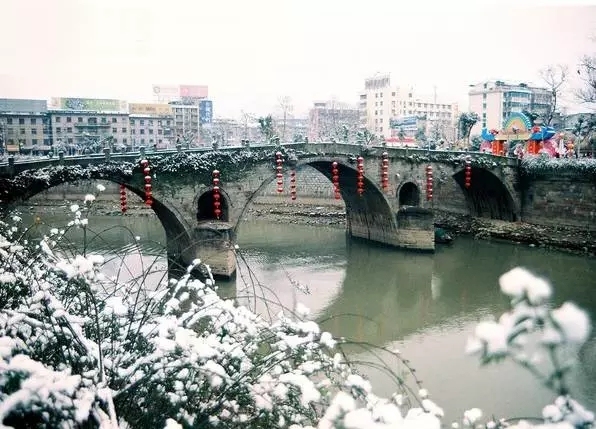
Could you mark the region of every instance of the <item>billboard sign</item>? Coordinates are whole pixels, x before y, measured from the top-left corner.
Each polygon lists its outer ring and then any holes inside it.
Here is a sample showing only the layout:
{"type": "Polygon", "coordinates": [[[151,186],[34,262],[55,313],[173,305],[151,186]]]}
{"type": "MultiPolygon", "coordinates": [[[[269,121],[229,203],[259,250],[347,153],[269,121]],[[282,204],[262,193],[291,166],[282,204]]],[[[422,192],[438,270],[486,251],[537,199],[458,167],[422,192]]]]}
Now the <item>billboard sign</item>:
{"type": "Polygon", "coordinates": [[[45,113],[47,110],[47,100],[21,99],[0,99],[0,112],[23,113],[45,113]]]}
{"type": "Polygon", "coordinates": [[[127,102],[122,100],[110,99],[73,98],[52,98],[50,104],[50,109],[61,110],[88,111],[107,112],[127,112],[127,102]]]}
{"type": "Polygon", "coordinates": [[[416,132],[418,129],[418,118],[415,116],[408,116],[394,119],[390,119],[390,129],[402,129],[404,132],[409,133],[416,132]]]}
{"type": "Polygon", "coordinates": [[[156,98],[159,102],[168,102],[175,99],[179,97],[179,85],[175,85],[153,84],[153,93],[156,98]]]}
{"type": "Polygon", "coordinates": [[[212,123],[213,117],[213,104],[211,100],[201,100],[199,104],[199,121],[201,125],[208,124],[212,123]]]}
{"type": "Polygon", "coordinates": [[[180,85],[179,90],[179,96],[182,98],[208,98],[208,86],[202,85],[180,85]]]}
{"type": "Polygon", "coordinates": [[[129,114],[147,115],[166,116],[170,116],[173,114],[171,106],[166,104],[154,103],[129,103],[129,114]]]}

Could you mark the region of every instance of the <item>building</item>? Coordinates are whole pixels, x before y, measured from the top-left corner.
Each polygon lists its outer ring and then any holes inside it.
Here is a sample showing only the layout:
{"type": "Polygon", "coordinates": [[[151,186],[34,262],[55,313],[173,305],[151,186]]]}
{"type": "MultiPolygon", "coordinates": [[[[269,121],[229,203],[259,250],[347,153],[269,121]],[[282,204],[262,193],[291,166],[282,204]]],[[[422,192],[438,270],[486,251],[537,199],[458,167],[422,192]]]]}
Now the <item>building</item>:
{"type": "Polygon", "coordinates": [[[543,116],[548,114],[552,104],[552,94],[547,88],[534,87],[524,83],[512,84],[499,80],[483,82],[470,86],[469,95],[469,110],[477,114],[481,120],[472,128],[471,134],[480,134],[482,128],[495,129],[501,129],[504,122],[513,112],[521,113],[527,111],[543,116]]]}
{"type": "Polygon", "coordinates": [[[358,109],[347,104],[334,101],[328,101],[326,102],[315,102],[309,113],[309,122],[308,137],[310,141],[321,141],[340,140],[345,139],[345,129],[348,134],[348,139],[353,138],[353,134],[357,131],[359,127],[360,113],[358,109]]]}
{"type": "Polygon", "coordinates": [[[174,120],[174,134],[176,143],[179,143],[185,146],[192,147],[198,146],[201,141],[200,116],[200,105],[189,104],[185,104],[181,101],[174,101],[169,104],[172,109],[174,120]]]}
{"type": "Polygon", "coordinates": [[[126,101],[107,99],[66,98],[52,98],[48,112],[50,123],[50,131],[54,146],[60,147],[68,153],[83,152],[100,152],[105,146],[120,150],[130,146],[130,138],[128,110],[126,101]]]}
{"type": "Polygon", "coordinates": [[[360,127],[368,129],[371,133],[388,140],[398,138],[404,131],[394,125],[399,122],[407,122],[406,118],[416,117],[425,123],[423,131],[426,135],[434,128],[441,128],[440,133],[449,139],[452,135],[459,111],[457,103],[437,99],[436,94],[426,95],[416,92],[412,86],[392,86],[390,75],[379,75],[365,80],[364,89],[359,95],[360,127]]]}
{"type": "Polygon", "coordinates": [[[0,99],[0,148],[3,153],[20,153],[45,154],[51,151],[52,147],[51,135],[47,110],[47,100],[20,99],[0,99]]]}
{"type": "Polygon", "coordinates": [[[174,116],[172,106],[166,104],[152,103],[129,103],[130,144],[132,150],[136,150],[141,146],[147,147],[164,148],[170,148],[175,146],[174,116]]]}
{"type": "Polygon", "coordinates": [[[188,85],[182,84],[178,85],[160,84],[154,84],[152,90],[156,102],[160,104],[167,104],[173,102],[182,102],[185,104],[198,104],[198,100],[207,99],[208,97],[208,86],[204,85],[188,85]]]}

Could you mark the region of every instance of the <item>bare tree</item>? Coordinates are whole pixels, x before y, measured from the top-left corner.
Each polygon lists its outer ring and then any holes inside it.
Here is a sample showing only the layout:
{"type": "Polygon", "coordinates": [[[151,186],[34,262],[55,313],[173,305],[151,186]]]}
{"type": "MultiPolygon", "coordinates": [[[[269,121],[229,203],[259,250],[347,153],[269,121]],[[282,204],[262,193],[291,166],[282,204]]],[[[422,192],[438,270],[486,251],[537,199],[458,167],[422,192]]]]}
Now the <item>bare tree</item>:
{"type": "Polygon", "coordinates": [[[552,99],[545,118],[545,125],[550,125],[558,108],[558,102],[560,98],[563,87],[567,80],[568,76],[568,67],[564,65],[559,64],[554,66],[550,66],[540,71],[541,76],[552,96],[552,99]]]}
{"type": "Polygon", "coordinates": [[[579,100],[584,103],[596,103],[596,55],[584,55],[581,60],[577,72],[583,82],[583,87],[576,90],[576,95],[579,100]]]}
{"type": "Polygon", "coordinates": [[[279,98],[278,102],[282,112],[282,134],[281,138],[284,143],[286,140],[286,132],[288,116],[292,114],[293,110],[293,106],[291,102],[291,98],[288,96],[284,96],[279,98]]]}

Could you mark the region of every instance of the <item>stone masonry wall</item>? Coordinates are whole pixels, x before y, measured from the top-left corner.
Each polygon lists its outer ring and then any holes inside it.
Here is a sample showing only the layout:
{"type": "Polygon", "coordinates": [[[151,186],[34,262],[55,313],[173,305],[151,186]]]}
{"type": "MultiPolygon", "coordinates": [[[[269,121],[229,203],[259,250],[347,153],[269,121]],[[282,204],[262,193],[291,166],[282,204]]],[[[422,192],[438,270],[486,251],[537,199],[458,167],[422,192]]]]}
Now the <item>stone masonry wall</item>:
{"type": "Polygon", "coordinates": [[[580,181],[569,176],[559,175],[554,177],[531,180],[528,185],[522,201],[522,221],[529,223],[550,226],[573,226],[579,228],[584,228],[589,231],[596,231],[596,181],[580,181]]]}

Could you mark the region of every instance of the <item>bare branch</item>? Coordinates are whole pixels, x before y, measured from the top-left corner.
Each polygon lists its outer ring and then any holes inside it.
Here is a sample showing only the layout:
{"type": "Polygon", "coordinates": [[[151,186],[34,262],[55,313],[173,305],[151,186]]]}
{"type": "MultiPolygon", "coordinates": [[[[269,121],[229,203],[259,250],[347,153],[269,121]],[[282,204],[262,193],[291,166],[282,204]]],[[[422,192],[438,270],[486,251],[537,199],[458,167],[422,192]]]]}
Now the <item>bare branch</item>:
{"type": "Polygon", "coordinates": [[[560,99],[563,88],[568,78],[568,66],[559,64],[554,66],[550,66],[540,71],[541,76],[552,96],[552,100],[545,117],[545,125],[550,125],[556,112],[559,107],[558,102],[560,99]]]}

